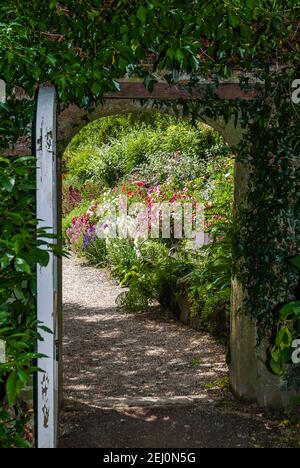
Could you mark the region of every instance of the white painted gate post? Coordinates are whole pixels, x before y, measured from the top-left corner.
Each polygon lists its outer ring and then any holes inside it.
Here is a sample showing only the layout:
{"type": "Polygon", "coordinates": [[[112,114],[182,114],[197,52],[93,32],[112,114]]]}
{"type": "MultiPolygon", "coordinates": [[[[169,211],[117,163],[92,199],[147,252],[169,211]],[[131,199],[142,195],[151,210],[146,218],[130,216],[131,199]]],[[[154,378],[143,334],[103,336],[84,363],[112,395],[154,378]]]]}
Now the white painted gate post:
{"type": "MultiPolygon", "coordinates": [[[[38,372],[37,381],[37,426],[36,431],[38,448],[55,448],[57,443],[58,401],[58,365],[56,353],[57,325],[57,289],[58,285],[57,262],[57,257],[50,252],[50,260],[46,267],[37,266],[37,317],[41,324],[49,328],[54,333],[51,334],[40,330],[43,340],[38,342],[38,353],[48,356],[38,359],[38,366],[44,372],[38,372]]],[[[48,228],[49,233],[57,234],[57,177],[56,136],[56,92],[54,86],[43,86],[38,90],[36,121],[36,147],[37,169],[36,175],[37,191],[37,210],[38,226],[48,228]]],[[[47,241],[54,243],[55,239],[47,241]]]]}

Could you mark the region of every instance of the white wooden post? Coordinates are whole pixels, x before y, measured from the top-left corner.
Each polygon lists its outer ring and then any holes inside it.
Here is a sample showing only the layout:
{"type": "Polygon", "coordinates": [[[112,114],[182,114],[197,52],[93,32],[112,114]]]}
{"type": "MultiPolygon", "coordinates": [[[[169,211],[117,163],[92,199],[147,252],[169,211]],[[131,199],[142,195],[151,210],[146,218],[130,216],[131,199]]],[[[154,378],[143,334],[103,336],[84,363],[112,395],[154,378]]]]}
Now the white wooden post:
{"type": "MultiPolygon", "coordinates": [[[[38,352],[48,357],[38,359],[38,366],[44,372],[38,372],[37,381],[37,448],[55,448],[57,440],[58,403],[57,399],[58,389],[58,368],[56,344],[57,340],[57,283],[58,279],[57,270],[57,258],[50,252],[50,260],[46,267],[37,266],[37,317],[40,322],[51,330],[53,334],[41,331],[43,341],[38,341],[38,352]]],[[[57,178],[56,137],[56,95],[55,88],[51,86],[43,86],[38,90],[36,124],[37,192],[37,215],[39,227],[46,227],[50,233],[57,234],[57,178]]],[[[51,239],[52,244],[57,241],[51,239]]]]}

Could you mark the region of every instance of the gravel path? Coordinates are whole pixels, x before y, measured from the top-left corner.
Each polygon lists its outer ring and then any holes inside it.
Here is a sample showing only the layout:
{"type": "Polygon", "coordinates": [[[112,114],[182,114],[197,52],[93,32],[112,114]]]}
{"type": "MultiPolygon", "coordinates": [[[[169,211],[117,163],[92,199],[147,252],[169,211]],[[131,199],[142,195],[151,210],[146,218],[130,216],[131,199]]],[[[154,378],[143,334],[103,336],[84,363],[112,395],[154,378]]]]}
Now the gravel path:
{"type": "Polygon", "coordinates": [[[215,342],[211,337],[191,329],[178,322],[171,314],[156,307],[151,312],[140,316],[123,314],[115,305],[115,300],[122,289],[111,280],[105,270],[99,270],[79,263],[72,259],[64,262],[64,327],[65,385],[66,397],[95,405],[100,400],[122,398],[133,399],[139,397],[171,397],[197,395],[201,392],[203,384],[227,374],[223,347],[215,342]]]}
{"type": "Polygon", "coordinates": [[[273,435],[266,430],[266,421],[243,414],[224,415],[217,406],[220,402],[220,390],[208,390],[207,385],[216,380],[226,378],[228,372],[225,360],[223,347],[207,334],[195,331],[178,322],[170,312],[154,307],[145,314],[135,316],[123,314],[114,302],[122,289],[111,280],[107,272],[86,265],[78,260],[72,258],[64,261],[64,386],[65,408],[61,415],[61,447],[213,447],[268,446],[272,446],[273,435]]]}

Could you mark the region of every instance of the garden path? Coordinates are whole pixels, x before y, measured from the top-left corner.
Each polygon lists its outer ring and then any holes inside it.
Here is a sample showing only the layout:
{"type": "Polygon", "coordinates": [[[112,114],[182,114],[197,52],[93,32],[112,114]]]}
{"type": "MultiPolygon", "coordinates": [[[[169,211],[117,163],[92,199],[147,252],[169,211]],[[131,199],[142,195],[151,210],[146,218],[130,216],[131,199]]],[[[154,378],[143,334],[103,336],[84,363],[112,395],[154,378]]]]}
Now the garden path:
{"type": "Polygon", "coordinates": [[[64,259],[64,394],[65,404],[60,419],[61,432],[60,447],[234,447],[274,446],[275,433],[272,429],[272,422],[252,407],[247,410],[236,403],[226,388],[220,389],[227,380],[228,370],[226,365],[223,346],[207,334],[195,331],[178,322],[170,312],[157,306],[142,315],[125,315],[116,305],[116,299],[122,290],[109,276],[107,271],[93,268],[74,258],[64,259]]]}

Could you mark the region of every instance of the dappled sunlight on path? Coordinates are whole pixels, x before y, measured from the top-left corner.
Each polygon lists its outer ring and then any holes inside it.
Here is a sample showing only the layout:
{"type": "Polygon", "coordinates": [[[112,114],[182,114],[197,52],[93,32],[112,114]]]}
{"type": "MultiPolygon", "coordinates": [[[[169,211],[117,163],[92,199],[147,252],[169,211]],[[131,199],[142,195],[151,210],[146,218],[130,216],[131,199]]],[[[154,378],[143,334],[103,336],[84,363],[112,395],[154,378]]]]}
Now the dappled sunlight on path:
{"type": "Polygon", "coordinates": [[[148,397],[159,397],[196,396],[203,393],[203,385],[227,374],[223,347],[208,335],[191,329],[178,322],[170,312],[154,307],[147,313],[137,316],[124,315],[115,304],[116,298],[122,289],[109,279],[107,272],[83,265],[73,259],[64,261],[64,341],[65,397],[95,404],[106,399],[148,397]]]}
{"type": "Polygon", "coordinates": [[[60,416],[60,438],[59,447],[67,448],[112,447],[162,447],[269,447],[278,446],[276,431],[255,405],[246,407],[236,402],[227,389],[223,391],[210,384],[217,381],[226,384],[228,374],[223,347],[207,334],[195,331],[183,325],[169,312],[157,306],[142,315],[124,315],[114,302],[122,289],[109,277],[108,272],[87,266],[78,260],[72,258],[64,261],[64,408],[60,416]]]}

